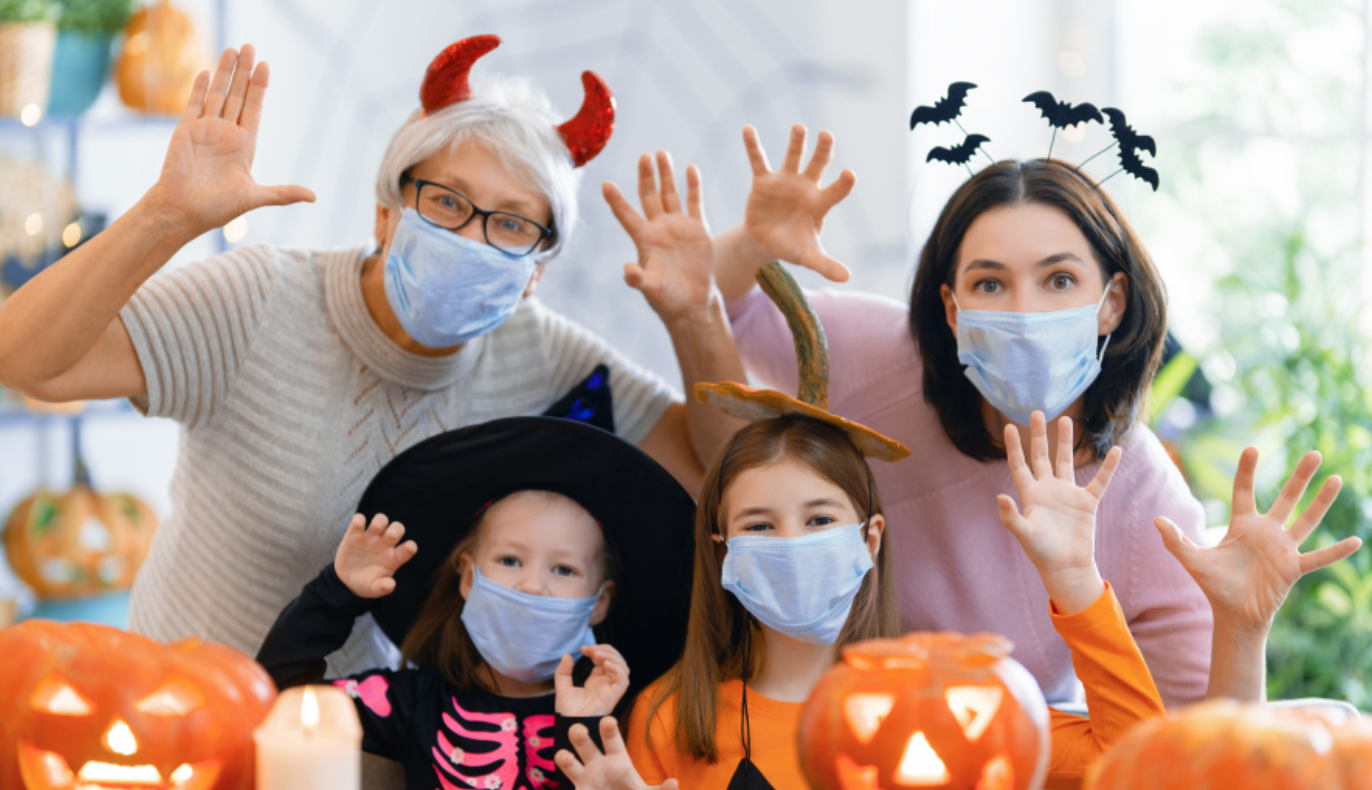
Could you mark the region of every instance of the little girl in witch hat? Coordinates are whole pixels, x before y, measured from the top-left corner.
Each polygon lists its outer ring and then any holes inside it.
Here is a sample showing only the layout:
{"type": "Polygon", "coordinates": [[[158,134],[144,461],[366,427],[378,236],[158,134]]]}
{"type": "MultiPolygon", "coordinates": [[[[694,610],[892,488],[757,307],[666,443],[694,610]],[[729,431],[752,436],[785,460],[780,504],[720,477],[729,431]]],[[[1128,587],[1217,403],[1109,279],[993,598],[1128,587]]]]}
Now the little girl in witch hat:
{"type": "Polygon", "coordinates": [[[500,420],[433,437],[396,457],[372,481],[334,559],[279,616],[258,656],[281,688],[321,681],[328,656],[344,644],[357,617],[369,612],[402,653],[405,668],[373,670],[332,681],[355,697],[367,751],[402,763],[408,788],[568,790],[570,784],[551,759],[572,721],[588,722],[630,706],[635,692],[670,667],[682,651],[689,598],[692,500],[665,470],[633,446],[598,428],[569,420],[533,417],[500,420]],[[586,657],[576,668],[585,684],[573,682],[573,654],[586,657]]]}
{"type": "MultiPolygon", "coordinates": [[[[696,556],[689,630],[683,659],[636,700],[625,744],[611,719],[601,721],[602,752],[578,725],[568,733],[578,755],[559,751],[556,762],[580,790],[640,790],[651,785],[697,790],[805,787],[797,751],[797,731],[802,704],[844,645],[861,639],[896,636],[900,630],[880,496],[863,454],[895,461],[909,452],[897,442],[825,411],[827,371],[822,330],[794,282],[774,262],[758,274],[764,288],[789,319],[801,365],[801,399],[731,383],[696,386],[695,395],[753,422],[740,430],[707,471],[696,516],[696,556]]],[[[1108,582],[1101,579],[1094,561],[1095,512],[1122,454],[1111,449],[1096,477],[1083,488],[1076,484],[1070,448],[1049,461],[1046,420],[1036,411],[1032,416],[1029,463],[1013,427],[1005,432],[1007,452],[1023,510],[1009,497],[1000,497],[1001,520],[1028,554],[1048,591],[1053,625],[1072,650],[1074,665],[1085,686],[1089,718],[1050,710],[1051,753],[1028,786],[1076,786],[1088,764],[1136,722],[1163,713],[1160,697],[1108,582]]],[[[1319,521],[1338,486],[1327,487],[1288,535],[1281,526],[1315,470],[1308,463],[1297,472],[1273,514],[1244,524],[1228,550],[1187,548],[1201,586],[1255,602],[1252,617],[1266,624],[1300,573],[1338,558],[1326,550],[1302,556],[1294,548],[1319,521]],[[1265,553],[1281,557],[1260,567],[1248,557],[1265,553]]],[[[1217,668],[1238,677],[1263,656],[1260,648],[1221,657],[1217,668]]],[[[1073,447],[1071,420],[1058,422],[1058,448],[1073,447]]],[[[1251,493],[1253,456],[1235,484],[1251,493]]],[[[1217,608],[1217,627],[1236,625],[1231,608],[1217,608]]]]}

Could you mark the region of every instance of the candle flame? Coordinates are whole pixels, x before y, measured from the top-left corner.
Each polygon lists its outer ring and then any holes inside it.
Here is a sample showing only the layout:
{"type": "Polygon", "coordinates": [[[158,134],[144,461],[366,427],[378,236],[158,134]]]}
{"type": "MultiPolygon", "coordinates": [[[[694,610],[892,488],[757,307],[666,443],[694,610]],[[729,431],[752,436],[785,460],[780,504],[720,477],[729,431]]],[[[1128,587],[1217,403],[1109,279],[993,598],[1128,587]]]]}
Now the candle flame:
{"type": "Polygon", "coordinates": [[[137,742],[129,726],[121,720],[117,720],[106,734],[105,740],[107,746],[112,752],[125,756],[136,754],[138,747],[137,742]]]}
{"type": "Polygon", "coordinates": [[[301,715],[302,725],[307,734],[312,734],[319,724],[320,714],[317,697],[313,689],[307,686],[304,690],[302,698],[301,715]]]}

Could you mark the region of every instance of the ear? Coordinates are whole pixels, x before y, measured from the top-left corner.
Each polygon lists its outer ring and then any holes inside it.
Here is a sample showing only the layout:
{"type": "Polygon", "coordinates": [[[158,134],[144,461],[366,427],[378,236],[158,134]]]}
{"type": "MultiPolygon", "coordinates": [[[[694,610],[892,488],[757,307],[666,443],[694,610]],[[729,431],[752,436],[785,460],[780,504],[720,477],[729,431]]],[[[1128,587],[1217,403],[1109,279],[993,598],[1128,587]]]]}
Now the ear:
{"type": "Polygon", "coordinates": [[[605,582],[595,606],[592,611],[589,622],[591,626],[599,625],[605,619],[609,612],[615,590],[615,583],[611,579],[605,582]]]}
{"type": "Polygon", "coordinates": [[[1098,336],[1104,336],[1110,334],[1120,326],[1128,303],[1128,295],[1129,281],[1127,275],[1122,272],[1116,272],[1110,281],[1111,289],[1098,314],[1098,336]]]}
{"type": "Polygon", "coordinates": [[[531,296],[535,293],[537,285],[546,271],[547,266],[546,262],[537,264],[533,274],[522,296],[526,298],[531,296]]]}
{"type": "Polygon", "coordinates": [[[394,225],[398,223],[398,219],[401,209],[390,209],[377,203],[374,234],[377,244],[377,250],[383,257],[383,261],[388,252],[394,225]]]}
{"type": "Polygon", "coordinates": [[[957,318],[958,308],[954,302],[952,289],[945,284],[940,287],[940,295],[943,301],[945,309],[946,322],[955,335],[957,331],[957,318]]]}
{"type": "Polygon", "coordinates": [[[460,576],[459,589],[461,595],[464,601],[467,599],[474,584],[474,568],[473,559],[470,554],[464,552],[458,556],[458,568],[460,576]]]}
{"type": "Polygon", "coordinates": [[[868,527],[866,540],[873,562],[875,562],[881,547],[885,524],[884,517],[880,514],[876,514],[871,517],[868,527]]]}

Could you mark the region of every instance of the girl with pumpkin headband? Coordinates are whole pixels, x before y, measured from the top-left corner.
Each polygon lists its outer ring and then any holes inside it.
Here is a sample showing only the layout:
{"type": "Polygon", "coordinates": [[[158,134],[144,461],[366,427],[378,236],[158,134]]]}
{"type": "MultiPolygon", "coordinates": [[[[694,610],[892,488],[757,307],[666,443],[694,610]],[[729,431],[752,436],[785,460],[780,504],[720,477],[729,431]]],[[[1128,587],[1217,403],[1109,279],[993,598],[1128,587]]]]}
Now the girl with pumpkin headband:
{"type": "Polygon", "coordinates": [[[372,480],[331,564],[282,612],[257,657],[282,688],[321,681],[327,656],[344,645],[358,617],[369,611],[385,634],[401,647],[405,668],[369,670],[332,681],[355,698],[364,729],[364,750],[402,763],[408,789],[491,788],[537,790],[568,787],[552,763],[556,744],[567,748],[566,727],[578,720],[598,730],[598,717],[629,710],[636,693],[672,665],[684,642],[689,591],[691,498],[667,472],[640,451],[600,428],[569,420],[537,417],[500,420],[434,437],[400,454],[372,480]]]}
{"type": "MultiPolygon", "coordinates": [[[[419,105],[394,134],[377,173],[375,242],[326,250],[250,245],[153,277],[182,246],[254,208],[314,200],[303,186],[260,186],[250,174],[270,74],[250,45],[225,51],[216,71],[199,76],[156,183],[127,214],[35,277],[0,306],[0,384],[45,401],[126,397],[142,412],[182,423],[170,514],[160,527],[133,588],[129,627],[164,642],[199,635],[254,655],[279,611],[331,556],[365,483],[400,451],[442,431],[508,416],[542,414],[603,363],[614,389],[612,428],[694,487],[704,464],[736,426],[704,405],[683,403],[662,380],[626,359],[605,342],[530,298],[549,262],[563,250],[576,223],[580,171],[609,141],[616,110],[607,86],[590,71],[582,75],[587,98],[571,119],[553,110],[546,96],[525,80],[470,73],[474,63],[500,43],[493,35],[458,40],[432,60],[420,88],[419,105]]],[[[720,299],[670,324],[686,381],[733,375],[709,350],[723,346],[738,367],[720,299]]],[[[331,659],[336,674],[390,663],[395,651],[364,617],[344,650],[331,659]]],[[[655,296],[672,285],[670,270],[645,259],[630,283],[655,296]]]]}

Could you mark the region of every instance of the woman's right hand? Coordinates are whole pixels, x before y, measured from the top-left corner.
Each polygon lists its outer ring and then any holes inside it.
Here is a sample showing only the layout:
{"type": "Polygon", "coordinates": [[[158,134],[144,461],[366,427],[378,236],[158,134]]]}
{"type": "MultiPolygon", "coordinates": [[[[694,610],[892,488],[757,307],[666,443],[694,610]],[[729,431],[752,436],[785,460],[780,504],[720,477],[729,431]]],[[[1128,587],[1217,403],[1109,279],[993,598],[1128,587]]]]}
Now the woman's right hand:
{"type": "Polygon", "coordinates": [[[209,71],[202,72],[195,81],[187,107],[174,132],[160,177],[147,196],[165,217],[190,237],[222,226],[241,215],[258,207],[315,201],[314,193],[301,186],[261,186],[252,179],[251,170],[269,73],[266,62],[254,67],[254,48],[246,43],[240,52],[226,49],[211,80],[209,71]]]}
{"type": "Polygon", "coordinates": [[[398,568],[413,557],[417,551],[417,544],[412,540],[399,543],[404,534],[404,526],[398,522],[391,523],[384,514],[376,514],[369,526],[362,514],[355,514],[337,550],[334,564],[337,575],[354,594],[363,598],[379,598],[394,591],[396,585],[393,575],[398,568]]]}
{"type": "Polygon", "coordinates": [[[555,755],[556,765],[578,790],[679,790],[676,779],[669,779],[659,786],[648,786],[633,765],[614,717],[608,716],[600,720],[600,736],[605,748],[603,754],[596,746],[584,725],[576,724],[571,727],[569,737],[577,755],[563,749],[555,755]]]}

